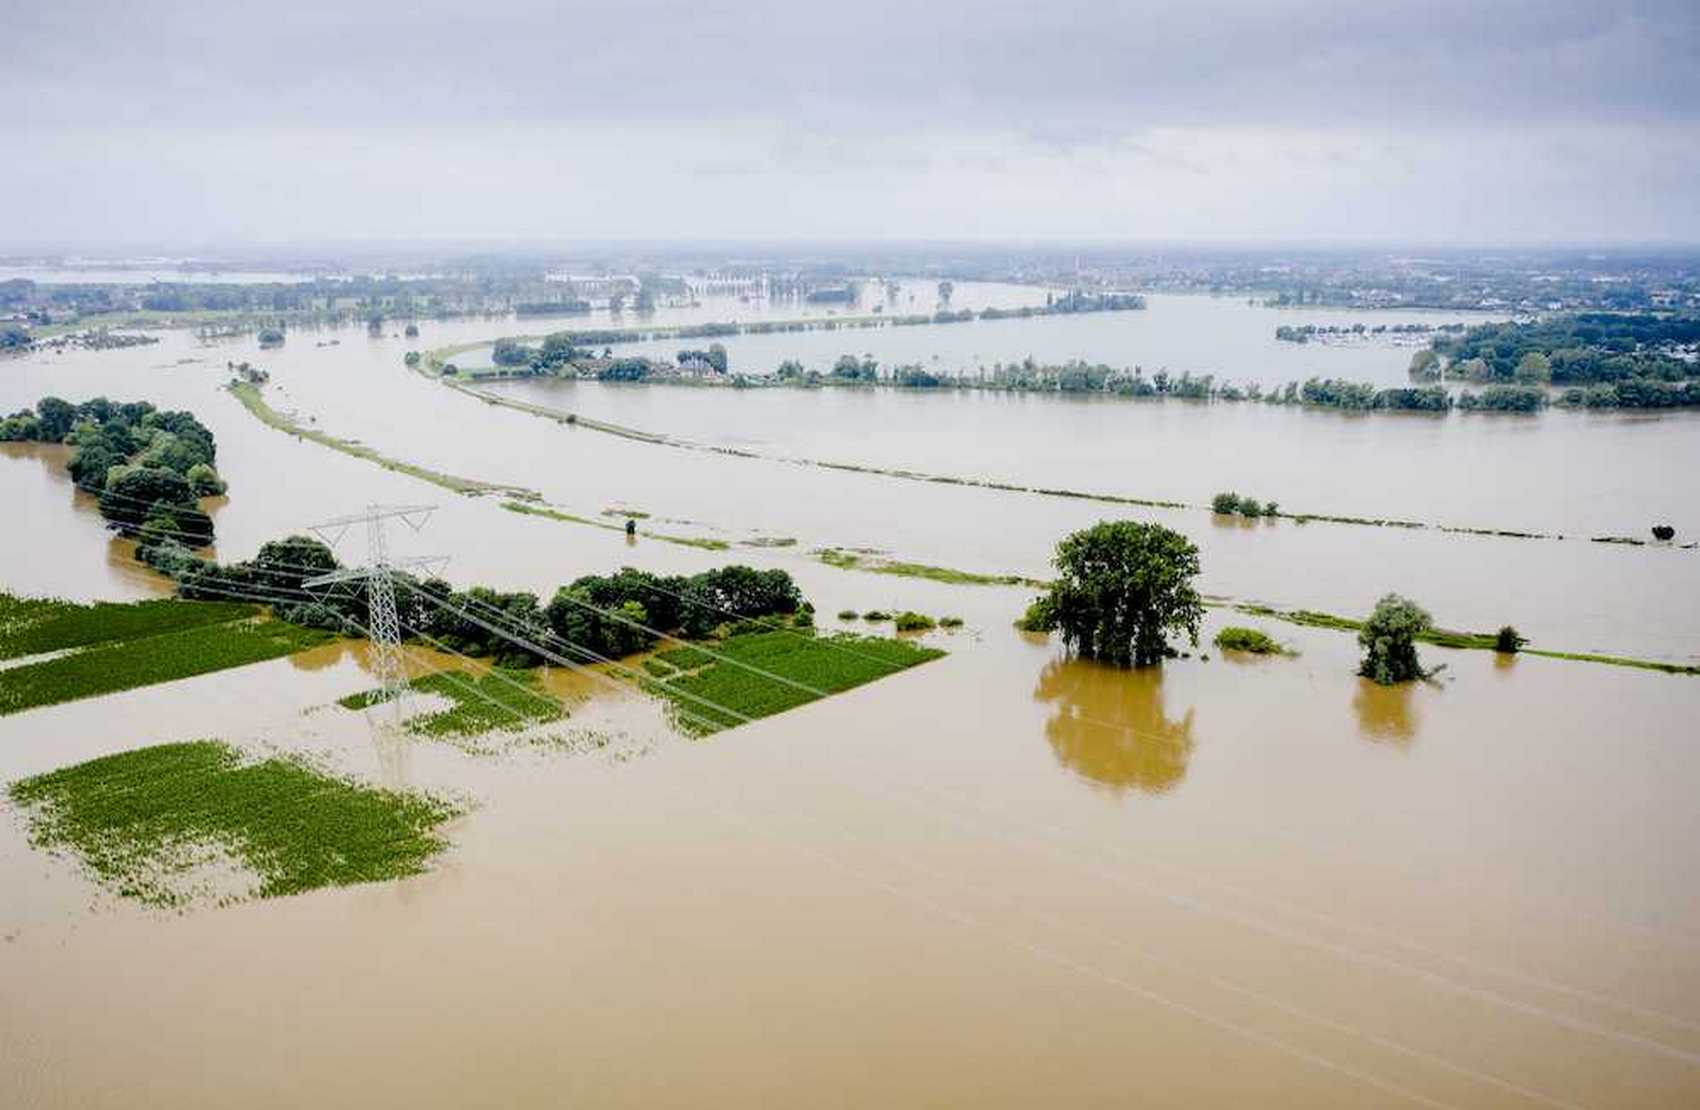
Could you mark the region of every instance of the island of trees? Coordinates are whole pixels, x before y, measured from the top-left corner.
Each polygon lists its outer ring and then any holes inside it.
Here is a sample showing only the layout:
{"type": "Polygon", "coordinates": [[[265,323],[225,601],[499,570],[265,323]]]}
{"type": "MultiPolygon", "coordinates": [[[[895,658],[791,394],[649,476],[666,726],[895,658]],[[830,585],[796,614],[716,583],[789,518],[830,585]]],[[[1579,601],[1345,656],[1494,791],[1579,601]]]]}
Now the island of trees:
{"type": "Polygon", "coordinates": [[[1700,315],[1586,312],[1527,322],[1479,325],[1459,334],[1440,335],[1413,356],[1409,372],[1418,380],[1458,380],[1488,384],[1488,390],[1519,389],[1518,398],[1546,397],[1546,386],[1561,387],[1556,404],[1590,408],[1661,408],[1700,405],[1700,315]]]}
{"type": "Polygon", "coordinates": [[[57,397],[46,397],[33,409],[22,410],[0,420],[0,441],[25,441],[72,445],[76,449],[66,466],[77,486],[98,496],[99,510],[115,530],[148,544],[168,537],[193,548],[211,544],[214,534],[212,521],[199,505],[197,499],[224,493],[226,486],[215,469],[216,446],[212,433],[189,412],[158,410],[149,402],[116,403],[100,397],[76,405],[57,397]]]}

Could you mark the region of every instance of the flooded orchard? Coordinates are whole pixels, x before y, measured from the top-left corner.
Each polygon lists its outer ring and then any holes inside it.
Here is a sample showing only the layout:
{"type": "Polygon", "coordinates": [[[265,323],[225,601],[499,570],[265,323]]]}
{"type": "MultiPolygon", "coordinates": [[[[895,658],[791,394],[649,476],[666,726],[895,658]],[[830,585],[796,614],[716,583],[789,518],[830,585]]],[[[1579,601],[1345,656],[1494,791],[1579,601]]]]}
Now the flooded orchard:
{"type": "MultiPolygon", "coordinates": [[[[1700,1098],[1700,819],[1690,801],[1700,679],[1617,666],[1422,645],[1435,679],[1389,689],[1359,679],[1353,634],[1213,608],[1190,656],[1131,673],[1068,657],[1056,640],[1012,629],[1033,591],[828,566],[821,547],[974,572],[1043,578],[1056,540],[1098,519],[1160,520],[1199,544],[1203,591],[1220,599],[1360,617],[1388,589],[1414,596],[1451,629],[1519,628],[1539,646],[1693,664],[1700,655],[1696,550],[1589,542],[1668,521],[1693,540],[1697,447],[1693,415],[1361,416],[1257,406],[859,390],[721,389],[535,381],[487,387],[543,406],[764,458],[642,442],[479,401],[406,369],[403,353],[513,335],[530,322],[422,323],[420,338],[295,329],[281,350],[169,331],[151,348],[23,356],[5,363],[0,405],[104,395],[191,410],[214,431],[230,496],[214,510],[221,558],[373,502],[441,505],[407,552],[450,555],[448,579],[538,592],[625,564],[683,574],[737,561],[790,571],[828,628],[869,627],[829,615],[876,608],[961,617],[962,629],[925,634],[947,657],[700,741],[677,735],[651,699],[573,670],[540,679],[570,705],[564,728],[607,741],[482,752],[417,736],[397,745],[335,701],[373,685],[361,648],[352,644],[0,718],[0,781],[147,744],[205,737],[314,757],[378,783],[462,798],[447,852],[424,876],[173,914],[105,896],[67,861],[33,852],[20,813],[0,819],[0,1101],[9,1105],[616,1102],[648,1104],[1121,1103],[1133,1087],[1149,1105],[1675,1106],[1700,1098]],[[533,490],[559,512],[601,522],[609,509],[645,512],[644,529],[728,544],[720,551],[506,510],[262,424],[223,388],[231,359],[269,370],[266,401],[298,422],[417,467],[533,490]],[[1215,515],[824,468],[801,459],[1202,505],[1224,488],[1281,501],[1284,510],[1564,534],[1537,539],[1215,515]],[[1227,623],[1261,626],[1296,654],[1252,659],[1208,643],[1227,623]]],[[[1408,349],[1278,346],[1273,328],[1296,317],[1225,300],[1155,297],[1145,313],[730,339],[732,358],[937,357],[952,370],[988,359],[1085,357],[1231,376],[1402,378],[1408,349]]],[[[0,553],[0,580],[16,591],[127,599],[163,590],[70,482],[53,450],[7,446],[0,484],[20,523],[0,553]]]]}

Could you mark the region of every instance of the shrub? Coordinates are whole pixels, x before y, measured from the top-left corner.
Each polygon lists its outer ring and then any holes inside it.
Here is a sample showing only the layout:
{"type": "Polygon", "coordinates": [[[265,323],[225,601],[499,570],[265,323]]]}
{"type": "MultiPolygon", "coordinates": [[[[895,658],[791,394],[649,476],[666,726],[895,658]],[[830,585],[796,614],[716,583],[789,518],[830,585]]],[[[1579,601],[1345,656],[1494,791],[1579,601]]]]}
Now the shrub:
{"type": "Polygon", "coordinates": [[[960,627],[964,624],[963,619],[953,616],[944,616],[939,618],[938,623],[939,627],[949,629],[960,627]]]}
{"type": "Polygon", "coordinates": [[[186,477],[196,497],[218,496],[224,493],[227,487],[225,483],[211,466],[201,461],[189,468],[186,477]]]}
{"type": "Polygon", "coordinates": [[[895,616],[895,627],[899,632],[922,631],[931,630],[937,626],[933,618],[913,611],[904,611],[895,616]]]}
{"type": "Polygon", "coordinates": [[[1675,530],[1673,526],[1666,524],[1660,524],[1652,527],[1651,531],[1655,539],[1662,541],[1668,541],[1673,539],[1675,535],[1675,530]]]}
{"type": "Polygon", "coordinates": [[[1507,625],[1501,627],[1496,635],[1494,650],[1499,653],[1510,654],[1516,653],[1528,641],[1513,626],[1507,625]]]}
{"type": "Polygon", "coordinates": [[[868,611],[863,614],[863,619],[870,622],[882,622],[891,619],[890,614],[877,609],[868,611]]]}
{"type": "Polygon", "coordinates": [[[860,615],[856,610],[850,609],[838,611],[837,618],[845,621],[858,619],[860,615]]]}
{"type": "Polygon", "coordinates": [[[1263,655],[1276,654],[1289,654],[1280,643],[1259,630],[1242,627],[1225,627],[1219,631],[1214,640],[1215,644],[1222,649],[1263,655]]]}
{"type": "Polygon", "coordinates": [[[1238,495],[1232,492],[1220,492],[1213,497],[1211,505],[1212,511],[1218,514],[1231,515],[1239,512],[1241,501],[1238,495]]]}
{"type": "Polygon", "coordinates": [[[1047,597],[1040,597],[1031,602],[1021,618],[1015,624],[1020,631],[1035,632],[1051,632],[1056,626],[1055,621],[1047,597]]]}
{"type": "Polygon", "coordinates": [[[1390,592],[1380,599],[1371,615],[1359,630],[1358,639],[1365,652],[1359,673],[1384,686],[1423,677],[1423,672],[1415,647],[1416,636],[1432,627],[1432,621],[1428,613],[1413,602],[1390,592]]]}

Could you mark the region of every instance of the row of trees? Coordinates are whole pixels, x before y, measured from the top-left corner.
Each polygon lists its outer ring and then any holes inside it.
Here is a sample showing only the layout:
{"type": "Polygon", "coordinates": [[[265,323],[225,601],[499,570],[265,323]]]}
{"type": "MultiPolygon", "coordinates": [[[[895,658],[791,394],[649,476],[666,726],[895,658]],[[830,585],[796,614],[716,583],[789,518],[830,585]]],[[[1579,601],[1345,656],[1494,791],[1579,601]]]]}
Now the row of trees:
{"type": "MultiPolygon", "coordinates": [[[[1177,654],[1169,637],[1184,635],[1195,648],[1205,605],[1193,583],[1200,571],[1197,547],[1183,535],[1162,525],[1126,521],[1101,523],[1069,535],[1058,544],[1053,562],[1058,574],[1046,593],[1034,600],[1019,624],[1028,631],[1059,632],[1067,648],[1082,656],[1124,666],[1151,666],[1177,654]]],[[[1421,606],[1395,594],[1387,594],[1359,627],[1359,641],[1364,651],[1360,674],[1381,684],[1392,684],[1425,676],[1414,645],[1433,623],[1421,606]]],[[[1516,651],[1524,641],[1508,626],[1498,636],[1499,651],[1516,651]]]]}
{"type": "MultiPolygon", "coordinates": [[[[489,623],[518,631],[519,637],[546,648],[552,636],[595,654],[615,658],[652,648],[658,637],[648,629],[692,639],[707,638],[729,625],[772,618],[805,619],[813,613],[787,572],[732,565],[688,576],[659,576],[628,567],[608,576],[587,575],[559,588],[546,604],[530,591],[505,592],[481,586],[456,591],[446,580],[398,575],[406,585],[395,594],[401,624],[466,655],[493,658],[502,666],[529,667],[547,661],[545,657],[459,614],[472,613],[489,623]]],[[[362,585],[309,599],[303,582],[340,567],[331,549],[314,538],[296,535],[264,544],[253,559],[223,565],[204,560],[170,537],[145,537],[137,552],[146,563],[176,579],[180,596],[217,600],[239,595],[280,599],[272,607],[277,617],[299,624],[342,631],[365,622],[367,601],[362,585]]]]}
{"type": "Polygon", "coordinates": [[[215,469],[216,445],[211,432],[187,411],[160,411],[148,402],[114,403],[103,397],[77,404],[47,396],[32,410],[23,410],[0,421],[0,440],[64,443],[77,447],[66,466],[77,485],[98,495],[100,512],[121,534],[180,537],[196,547],[212,543],[212,519],[197,505],[197,499],[224,493],[226,486],[215,469]]]}

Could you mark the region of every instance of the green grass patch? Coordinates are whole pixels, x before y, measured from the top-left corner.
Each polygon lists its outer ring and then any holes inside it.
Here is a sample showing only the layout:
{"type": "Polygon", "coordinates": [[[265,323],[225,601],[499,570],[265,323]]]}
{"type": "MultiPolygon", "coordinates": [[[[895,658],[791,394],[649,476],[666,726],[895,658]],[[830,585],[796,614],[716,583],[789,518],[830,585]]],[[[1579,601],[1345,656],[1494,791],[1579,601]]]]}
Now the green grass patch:
{"type": "Polygon", "coordinates": [[[96,645],[70,655],[0,670],[0,715],[176,680],[293,654],[335,638],[332,633],[262,618],[224,624],[199,626],[132,640],[96,645]]]}
{"type": "Polygon", "coordinates": [[[1038,588],[1048,586],[1046,582],[1017,575],[990,575],[924,564],[891,560],[837,548],[818,549],[813,553],[820,562],[838,569],[861,571],[922,579],[957,585],[1024,586],[1038,588]]]}
{"type": "Polygon", "coordinates": [[[258,607],[244,603],[163,599],[126,603],[98,602],[86,604],[51,598],[27,598],[0,591],[0,659],[11,659],[110,642],[133,639],[212,624],[219,624],[257,615],[258,607]]]}
{"type": "Polygon", "coordinates": [[[686,671],[706,665],[712,661],[712,657],[705,651],[698,647],[686,645],[659,652],[654,658],[677,670],[686,671]]]}
{"type": "Polygon", "coordinates": [[[912,611],[904,611],[897,614],[894,619],[895,629],[900,632],[907,632],[928,631],[937,627],[937,623],[931,616],[912,611]]]}
{"type": "MultiPolygon", "coordinates": [[[[566,717],[563,706],[540,690],[531,671],[498,669],[478,675],[465,671],[444,671],[422,676],[407,684],[415,691],[439,695],[454,703],[450,708],[409,718],[405,727],[414,734],[431,737],[471,737],[497,730],[516,732],[566,717]]],[[[383,695],[379,689],[338,698],[338,705],[359,711],[379,702],[383,695]]]]}
{"type": "MultiPolygon", "coordinates": [[[[625,532],[625,526],[576,515],[540,505],[508,500],[501,503],[502,508],[518,514],[534,516],[561,522],[583,525],[616,532],[625,532]]],[[[716,539],[681,536],[643,530],[639,530],[639,535],[664,542],[710,550],[727,550],[731,545],[725,541],[716,539]]]]}
{"type": "MultiPolygon", "coordinates": [[[[715,645],[715,654],[829,694],[841,692],[942,656],[944,652],[900,640],[842,634],[810,636],[805,633],[775,631],[735,636],[715,645]]],[[[814,693],[702,653],[703,666],[669,680],[646,683],[647,689],[673,701],[679,726],[692,734],[703,735],[744,723],[734,714],[753,719],[769,716],[818,699],[814,693]],[[727,714],[703,702],[732,711],[727,714]]]]}
{"type": "Polygon", "coordinates": [[[1260,630],[1235,626],[1222,628],[1213,640],[1216,645],[1220,649],[1262,655],[1286,655],[1292,653],[1280,643],[1260,630]]]}
{"type": "Polygon", "coordinates": [[[428,797],[376,789],[330,776],[286,757],[248,763],[236,749],[217,741],[203,740],[154,746],[104,757],[11,784],[11,800],[30,811],[30,839],[35,847],[76,853],[101,883],[127,897],[162,906],[180,905],[192,899],[195,870],[220,861],[240,866],[257,877],[252,893],[269,898],[328,886],[394,879],[423,872],[427,861],[447,845],[433,830],[457,812],[451,805],[428,797]]]}

